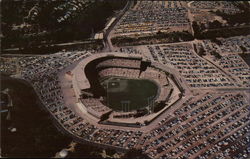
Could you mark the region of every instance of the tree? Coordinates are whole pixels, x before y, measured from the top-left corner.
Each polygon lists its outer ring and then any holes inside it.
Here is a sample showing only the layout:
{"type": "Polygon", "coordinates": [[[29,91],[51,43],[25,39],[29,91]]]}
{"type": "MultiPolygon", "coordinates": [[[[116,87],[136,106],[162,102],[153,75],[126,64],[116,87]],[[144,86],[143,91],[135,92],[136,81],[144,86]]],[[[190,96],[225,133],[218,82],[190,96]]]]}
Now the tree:
{"type": "Polygon", "coordinates": [[[206,50],[205,52],[204,48],[200,48],[198,53],[199,57],[200,55],[201,57],[206,55],[206,50]]]}
{"type": "Polygon", "coordinates": [[[222,27],[222,23],[221,23],[217,20],[216,20],[212,22],[209,22],[209,29],[213,29],[220,28],[222,27]]]}
{"type": "Polygon", "coordinates": [[[211,42],[213,42],[217,44],[218,45],[222,45],[221,41],[215,38],[211,38],[211,42]]]}
{"type": "Polygon", "coordinates": [[[201,29],[197,22],[195,20],[192,24],[192,25],[194,32],[194,37],[196,38],[200,38],[201,33],[201,29]]]}
{"type": "Polygon", "coordinates": [[[216,57],[217,59],[221,59],[222,56],[217,52],[216,51],[212,51],[211,54],[212,55],[216,57]]]}
{"type": "Polygon", "coordinates": [[[142,153],[142,150],[134,149],[130,149],[123,157],[123,158],[127,158],[130,159],[128,158],[139,159],[143,159],[141,158],[145,159],[149,159],[150,158],[146,155],[142,153]]]}
{"type": "Polygon", "coordinates": [[[241,45],[240,47],[243,53],[247,52],[247,49],[243,46],[241,45]]]}

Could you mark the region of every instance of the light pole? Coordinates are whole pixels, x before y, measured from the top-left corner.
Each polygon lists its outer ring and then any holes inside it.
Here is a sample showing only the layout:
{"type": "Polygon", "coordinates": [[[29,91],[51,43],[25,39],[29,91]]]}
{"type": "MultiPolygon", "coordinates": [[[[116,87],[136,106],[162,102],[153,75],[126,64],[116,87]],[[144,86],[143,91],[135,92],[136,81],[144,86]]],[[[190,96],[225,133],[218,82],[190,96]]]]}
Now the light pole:
{"type": "Polygon", "coordinates": [[[126,108],[128,113],[129,110],[130,102],[129,100],[128,100],[126,101],[121,101],[122,111],[125,112],[126,112],[126,108]]]}
{"type": "Polygon", "coordinates": [[[108,84],[109,80],[108,78],[107,85],[107,89],[106,87],[107,93],[107,106],[109,107],[108,92],[108,84]]]}
{"type": "Polygon", "coordinates": [[[148,102],[148,114],[149,114],[154,111],[154,99],[153,101],[154,97],[155,96],[151,96],[147,98],[148,102]]]}
{"type": "Polygon", "coordinates": [[[108,94],[108,90],[109,86],[108,88],[109,82],[111,79],[112,78],[108,78],[107,83],[107,89],[106,87],[107,93],[107,105],[109,108],[109,103],[108,94]]]}

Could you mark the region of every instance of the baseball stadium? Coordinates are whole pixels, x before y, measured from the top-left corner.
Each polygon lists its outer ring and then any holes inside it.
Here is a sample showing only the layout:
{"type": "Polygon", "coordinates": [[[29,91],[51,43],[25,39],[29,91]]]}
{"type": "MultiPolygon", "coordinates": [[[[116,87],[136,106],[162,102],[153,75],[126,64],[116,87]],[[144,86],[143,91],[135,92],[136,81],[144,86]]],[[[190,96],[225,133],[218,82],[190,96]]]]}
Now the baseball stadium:
{"type": "Polygon", "coordinates": [[[138,125],[139,121],[143,123],[143,118],[147,119],[147,121],[153,119],[158,114],[166,108],[166,104],[173,94],[173,90],[177,88],[174,83],[169,81],[170,73],[157,67],[156,65],[152,64],[149,60],[139,56],[125,55],[117,53],[115,55],[103,53],[95,56],[92,56],[79,63],[73,71],[74,76],[73,79],[73,86],[77,98],[82,107],[86,110],[88,114],[94,117],[104,124],[116,123],[125,123],[138,125]]]}

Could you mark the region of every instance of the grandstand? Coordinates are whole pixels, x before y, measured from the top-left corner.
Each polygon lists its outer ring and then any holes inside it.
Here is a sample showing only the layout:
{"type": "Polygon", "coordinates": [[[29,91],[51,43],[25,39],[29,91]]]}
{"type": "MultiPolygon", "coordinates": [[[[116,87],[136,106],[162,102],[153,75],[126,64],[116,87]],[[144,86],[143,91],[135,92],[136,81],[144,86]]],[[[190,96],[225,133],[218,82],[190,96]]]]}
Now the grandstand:
{"type": "Polygon", "coordinates": [[[110,55],[105,56],[98,54],[96,58],[92,58],[78,65],[75,69],[74,74],[76,81],[73,82],[73,86],[76,90],[75,91],[78,99],[85,107],[88,113],[97,118],[102,120],[108,117],[110,113],[113,113],[113,117],[121,117],[134,118],[138,116],[144,116],[150,114],[155,113],[155,110],[160,110],[164,107],[155,109],[160,103],[165,104],[171,95],[173,88],[170,83],[166,72],[151,65],[152,63],[138,56],[129,56],[122,54],[123,55],[116,54],[116,56],[110,55]]]}

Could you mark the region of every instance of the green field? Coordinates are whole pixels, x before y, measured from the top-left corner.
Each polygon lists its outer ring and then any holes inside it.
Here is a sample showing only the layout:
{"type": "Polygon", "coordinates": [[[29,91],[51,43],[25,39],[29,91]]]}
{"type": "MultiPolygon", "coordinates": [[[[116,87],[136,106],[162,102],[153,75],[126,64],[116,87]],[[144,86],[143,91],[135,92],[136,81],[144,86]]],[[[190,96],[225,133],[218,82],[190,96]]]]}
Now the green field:
{"type": "Polygon", "coordinates": [[[121,111],[128,111],[135,110],[146,107],[148,104],[148,100],[152,101],[157,96],[158,86],[153,82],[149,80],[141,79],[137,79],[117,78],[113,78],[115,77],[106,79],[101,83],[107,92],[107,105],[114,110],[121,111]]]}

